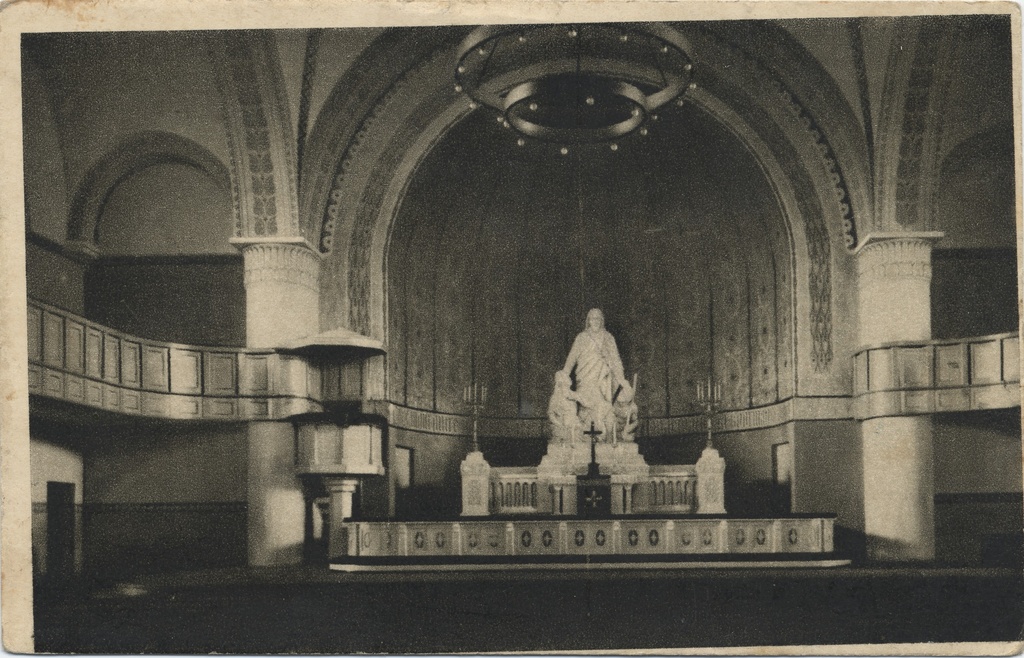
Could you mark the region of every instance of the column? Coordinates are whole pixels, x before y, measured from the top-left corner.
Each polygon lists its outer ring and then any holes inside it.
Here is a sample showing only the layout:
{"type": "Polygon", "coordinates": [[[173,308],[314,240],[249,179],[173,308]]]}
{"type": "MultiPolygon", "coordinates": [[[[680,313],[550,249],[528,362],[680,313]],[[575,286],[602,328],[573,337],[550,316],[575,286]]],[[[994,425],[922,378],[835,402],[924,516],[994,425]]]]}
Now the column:
{"type": "MultiPolygon", "coordinates": [[[[927,416],[902,416],[869,419],[861,422],[866,546],[868,558],[877,561],[934,560],[934,489],[931,418],[927,416]]],[[[931,339],[931,308],[930,291],[932,243],[943,234],[931,232],[877,234],[869,235],[857,250],[858,281],[859,339],[862,347],[889,342],[931,339]]]]}
{"type": "Polygon", "coordinates": [[[329,494],[330,506],[328,554],[330,558],[352,554],[349,544],[349,535],[342,526],[342,522],[352,517],[353,513],[353,497],[358,485],[358,478],[340,478],[330,477],[325,479],[325,485],[329,494]]]}
{"type": "MultiPolygon", "coordinates": [[[[301,482],[295,472],[295,428],[290,422],[251,422],[248,429],[248,472],[247,483],[249,564],[256,566],[301,563],[305,538],[305,505],[301,482]]],[[[246,296],[246,314],[247,346],[258,348],[278,347],[288,341],[319,332],[319,256],[303,244],[292,242],[261,242],[239,243],[243,254],[246,296]]]]}

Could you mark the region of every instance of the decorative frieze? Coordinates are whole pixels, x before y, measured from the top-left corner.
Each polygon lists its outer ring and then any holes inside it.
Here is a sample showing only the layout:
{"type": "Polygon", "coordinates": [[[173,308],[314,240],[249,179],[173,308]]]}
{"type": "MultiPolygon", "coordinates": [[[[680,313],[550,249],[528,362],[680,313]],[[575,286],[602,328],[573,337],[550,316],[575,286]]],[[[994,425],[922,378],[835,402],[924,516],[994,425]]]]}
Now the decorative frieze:
{"type": "MultiPolygon", "coordinates": [[[[345,557],[429,557],[459,555],[470,558],[521,555],[543,557],[599,555],[666,555],[756,553],[831,553],[834,518],[829,516],[758,519],[633,518],[590,520],[576,519],[514,520],[462,520],[454,522],[343,522],[350,538],[344,555],[331,555],[343,562],[345,557]]],[[[344,568],[340,563],[333,568],[344,568]]]]}

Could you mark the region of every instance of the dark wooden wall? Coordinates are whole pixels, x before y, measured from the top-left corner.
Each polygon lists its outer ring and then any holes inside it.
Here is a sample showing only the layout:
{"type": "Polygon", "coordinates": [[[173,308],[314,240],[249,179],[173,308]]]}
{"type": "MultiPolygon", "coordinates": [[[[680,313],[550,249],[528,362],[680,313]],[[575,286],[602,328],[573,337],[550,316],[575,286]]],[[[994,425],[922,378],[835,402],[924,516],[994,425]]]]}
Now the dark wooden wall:
{"type": "Polygon", "coordinates": [[[500,417],[543,417],[556,370],[560,369],[588,308],[600,306],[619,345],[627,376],[639,373],[641,415],[656,417],[695,413],[694,386],[712,367],[723,384],[727,408],[737,409],[763,405],[790,396],[792,375],[791,259],[788,234],[772,190],[752,157],[739,142],[699,109],[687,107],[664,115],[646,138],[632,138],[613,153],[607,146],[586,147],[563,156],[551,145],[516,146],[513,133],[501,130],[489,116],[472,117],[455,128],[421,165],[405,198],[390,239],[387,270],[389,398],[399,405],[462,414],[461,389],[474,379],[489,387],[491,400],[485,413],[500,417]]]}

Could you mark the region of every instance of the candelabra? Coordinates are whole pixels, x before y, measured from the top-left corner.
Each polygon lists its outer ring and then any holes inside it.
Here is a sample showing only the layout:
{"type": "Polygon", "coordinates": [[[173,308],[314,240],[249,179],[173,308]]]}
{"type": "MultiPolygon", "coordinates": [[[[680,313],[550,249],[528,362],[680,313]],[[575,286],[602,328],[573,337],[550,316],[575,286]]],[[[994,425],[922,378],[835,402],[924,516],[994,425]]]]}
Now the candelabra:
{"type": "Polygon", "coordinates": [[[463,400],[471,408],[473,421],[472,434],[472,446],[473,452],[479,451],[478,440],[478,426],[479,414],[486,401],[487,395],[487,387],[473,382],[471,385],[464,388],[463,400]]]}
{"type": "Polygon", "coordinates": [[[713,420],[716,413],[721,402],[721,384],[714,381],[709,374],[707,382],[699,382],[696,386],[697,400],[701,405],[706,416],[707,438],[706,447],[713,448],[712,436],[713,428],[713,420]]]}

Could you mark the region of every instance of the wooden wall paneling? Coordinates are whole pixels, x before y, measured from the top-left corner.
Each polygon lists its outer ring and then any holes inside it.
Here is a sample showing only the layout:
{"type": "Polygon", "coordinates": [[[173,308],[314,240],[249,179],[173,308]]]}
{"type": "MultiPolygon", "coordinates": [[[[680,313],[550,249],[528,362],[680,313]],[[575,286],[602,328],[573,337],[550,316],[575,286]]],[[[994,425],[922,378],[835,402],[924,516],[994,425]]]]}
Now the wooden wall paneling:
{"type": "Polygon", "coordinates": [[[981,384],[998,383],[1001,379],[1001,355],[1000,342],[995,340],[970,344],[970,384],[981,384]]]}
{"type": "Polygon", "coordinates": [[[61,316],[48,312],[44,312],[43,317],[43,363],[49,366],[63,368],[65,352],[64,339],[64,321],[61,316]]]}
{"type": "Polygon", "coordinates": [[[43,310],[30,306],[27,309],[27,336],[28,358],[30,362],[39,362],[42,357],[42,324],[43,310]]]}
{"type": "Polygon", "coordinates": [[[269,370],[270,354],[239,354],[239,394],[243,396],[265,396],[270,393],[269,370]]]}
{"type": "Polygon", "coordinates": [[[778,398],[782,400],[790,398],[795,394],[795,372],[794,331],[795,323],[793,299],[793,289],[792,260],[788,244],[783,238],[784,234],[781,228],[777,227],[772,230],[777,231],[775,255],[777,256],[775,273],[776,307],[775,323],[777,347],[776,358],[776,365],[778,388],[778,398]]]}
{"type": "Polygon", "coordinates": [[[653,407],[651,415],[677,416],[698,413],[700,409],[696,399],[696,383],[706,381],[709,374],[711,355],[709,304],[710,300],[709,276],[714,250],[709,244],[700,244],[688,230],[694,218],[688,212],[679,217],[681,234],[656,233],[655,238],[666,248],[658,275],[664,279],[663,302],[667,311],[666,326],[664,377],[667,384],[667,405],[663,411],[653,407]]]}
{"type": "Polygon", "coordinates": [[[895,349],[899,379],[900,388],[930,388],[933,384],[933,376],[932,372],[934,361],[933,347],[930,345],[919,347],[903,347],[895,349]]]}
{"type": "Polygon", "coordinates": [[[777,400],[778,380],[777,372],[776,299],[774,265],[769,243],[748,237],[749,272],[748,283],[751,404],[756,407],[773,403],[777,400]]]}
{"type": "Polygon", "coordinates": [[[170,390],[170,382],[168,370],[169,348],[143,344],[142,349],[142,387],[147,390],[166,392],[170,390]]]}
{"type": "Polygon", "coordinates": [[[411,406],[423,409],[432,409],[434,404],[434,342],[436,338],[434,332],[434,282],[433,271],[436,264],[437,235],[436,212],[440,212],[436,204],[417,215],[411,239],[408,264],[410,278],[405,303],[406,307],[408,366],[406,377],[407,403],[411,406]]]}
{"type": "Polygon", "coordinates": [[[141,363],[140,348],[140,344],[132,341],[122,341],[121,346],[121,383],[126,386],[137,388],[141,386],[141,378],[140,367],[141,363]]]}
{"type": "Polygon", "coordinates": [[[734,234],[722,234],[723,242],[719,260],[716,264],[713,291],[713,345],[715,378],[721,383],[722,403],[723,409],[740,409],[749,407],[749,358],[747,288],[747,261],[745,252],[734,234]]]}
{"type": "MultiPolygon", "coordinates": [[[[177,348],[170,348],[170,357],[171,393],[199,395],[202,391],[202,359],[200,351],[177,348]]],[[[198,415],[198,408],[187,407],[186,416],[198,415]]]]}
{"type": "Polygon", "coordinates": [[[98,379],[102,377],[103,357],[103,336],[102,332],[94,328],[86,326],[85,335],[85,375],[98,379]]]}
{"type": "Polygon", "coordinates": [[[520,234],[514,216],[509,216],[500,210],[517,207],[515,191],[498,185],[493,194],[493,209],[482,228],[481,253],[484,259],[484,266],[480,271],[482,291],[476,302],[478,322],[475,359],[481,384],[488,387],[489,399],[486,414],[503,417],[514,417],[519,413],[518,380],[517,327],[519,310],[514,303],[516,283],[514,276],[519,256],[520,234]]]}
{"type": "Polygon", "coordinates": [[[1002,339],[1002,347],[1003,365],[1002,367],[1003,381],[1012,382],[1020,382],[1020,347],[1019,336],[1002,339]]]}
{"type": "Polygon", "coordinates": [[[935,349],[935,369],[936,385],[942,387],[953,387],[966,386],[968,382],[968,374],[967,344],[936,344],[935,349]]]}
{"type": "Polygon", "coordinates": [[[362,386],[363,376],[363,371],[362,362],[356,361],[346,363],[341,365],[338,375],[339,383],[339,391],[342,399],[349,400],[353,400],[361,398],[363,394],[362,386]]]}
{"type": "Polygon", "coordinates": [[[121,343],[120,339],[113,335],[104,332],[103,337],[103,379],[107,381],[116,383],[120,382],[120,353],[121,343]]]}
{"type": "Polygon", "coordinates": [[[519,255],[516,265],[518,286],[516,292],[519,373],[518,377],[519,401],[518,416],[546,418],[547,408],[553,389],[554,373],[562,368],[569,346],[563,346],[565,334],[578,332],[583,322],[563,315],[563,310],[577,288],[571,284],[578,276],[569,265],[573,248],[567,228],[575,216],[567,207],[568,200],[558,196],[565,193],[565,176],[548,176],[543,169],[519,159],[514,165],[525,189],[531,190],[528,196],[516,200],[515,214],[508,221],[514,221],[519,231],[519,255]],[[560,259],[553,252],[565,254],[560,259]],[[554,244],[563,248],[552,250],[554,244]]]}
{"type": "Polygon", "coordinates": [[[666,367],[666,319],[667,307],[665,281],[656,277],[655,268],[665,262],[663,233],[649,233],[648,228],[666,221],[662,210],[653,206],[652,192],[640,166],[626,169],[632,175],[615,177],[615,171],[607,174],[619,197],[628,196],[635,190],[636,203],[619,209],[620,224],[617,232],[619,245],[617,253],[623,260],[625,285],[622,293],[627,301],[626,310],[627,315],[621,325],[628,328],[623,335],[617,337],[623,357],[625,374],[630,383],[637,374],[638,389],[636,401],[641,418],[652,414],[663,415],[666,405],[668,371],[666,367]]]}
{"type": "Polygon", "coordinates": [[[415,213],[410,216],[403,212],[399,215],[393,228],[388,253],[387,307],[388,319],[387,353],[386,357],[388,378],[387,385],[387,395],[388,399],[399,404],[406,404],[406,383],[408,346],[409,276],[410,260],[414,254],[412,250],[412,238],[415,213]]]}
{"type": "Polygon", "coordinates": [[[427,274],[433,282],[433,382],[436,410],[447,413],[467,413],[462,399],[463,388],[471,382],[472,315],[471,278],[473,274],[471,261],[475,223],[463,214],[449,212],[437,221],[436,250],[432,271],[427,274]]]}
{"type": "Polygon", "coordinates": [[[237,378],[236,374],[237,366],[236,354],[227,352],[205,352],[203,356],[204,377],[203,384],[203,393],[207,395],[230,396],[235,395],[237,390],[237,378]]]}
{"type": "Polygon", "coordinates": [[[84,373],[85,369],[85,326],[68,318],[65,322],[65,367],[68,371],[76,373],[84,373]]]}
{"type": "Polygon", "coordinates": [[[868,351],[869,385],[871,391],[891,390],[897,387],[896,379],[894,372],[893,351],[888,348],[881,348],[868,351]]]}
{"type": "Polygon", "coordinates": [[[855,355],[854,362],[854,395],[863,393],[868,390],[867,383],[868,374],[867,369],[867,360],[868,362],[867,352],[862,352],[855,355]]]}

